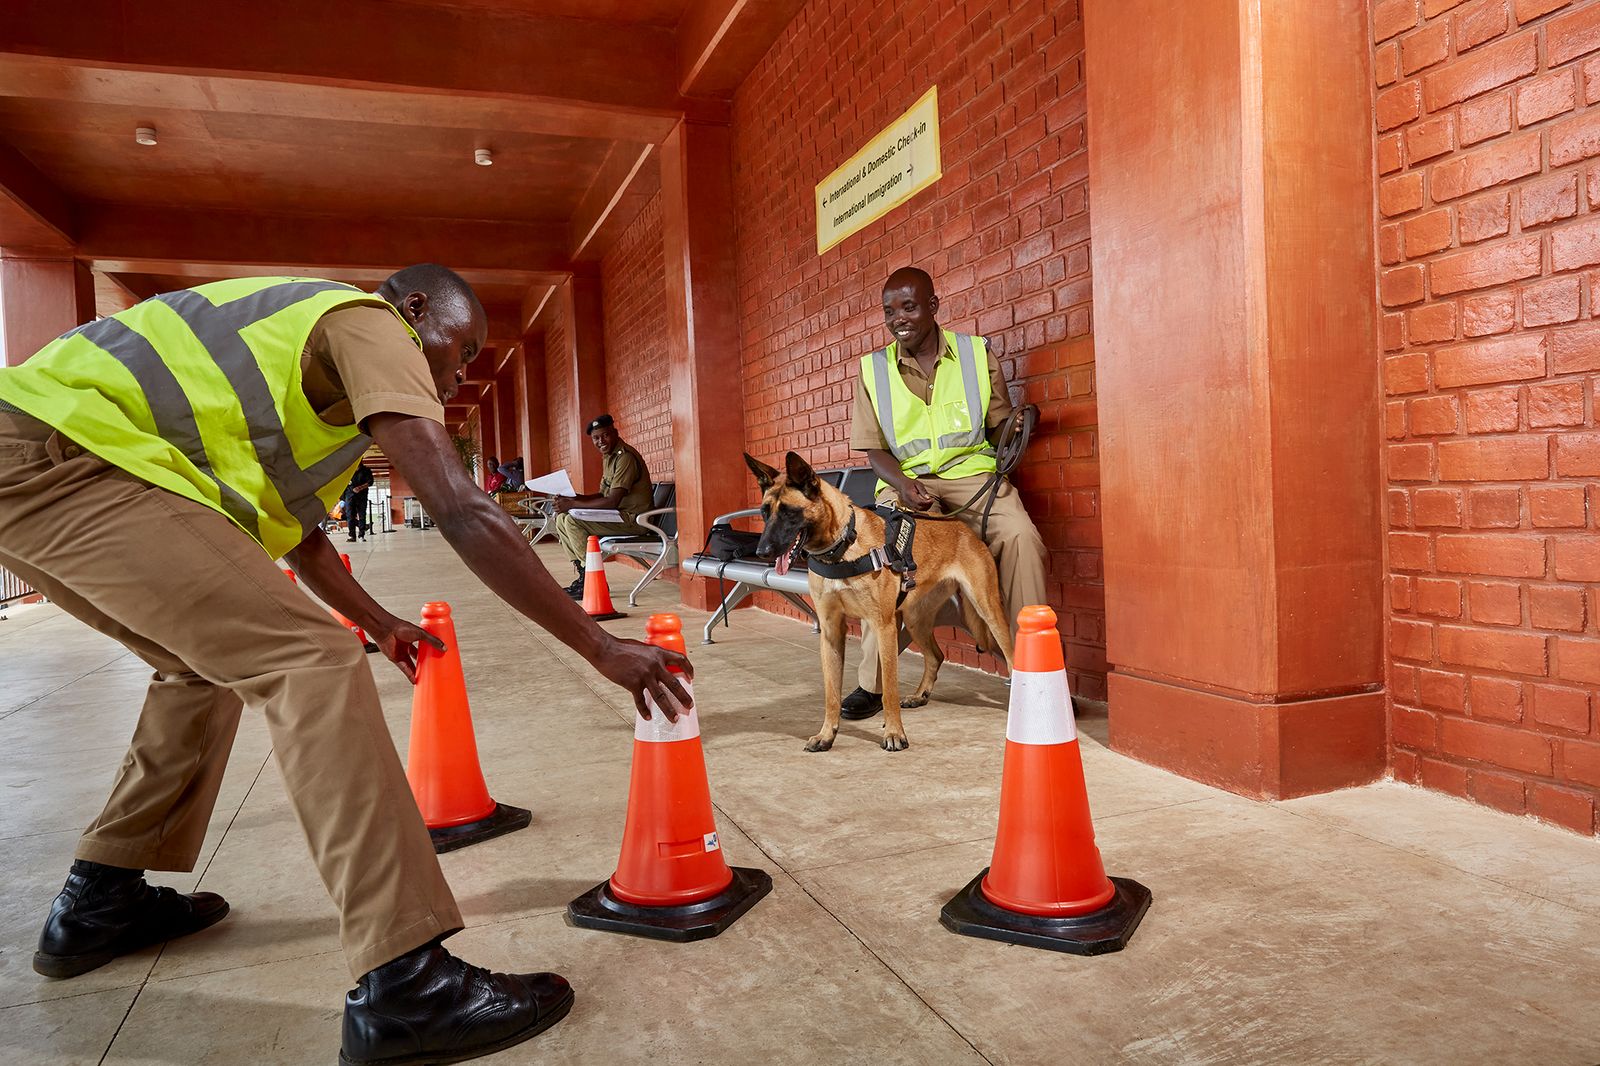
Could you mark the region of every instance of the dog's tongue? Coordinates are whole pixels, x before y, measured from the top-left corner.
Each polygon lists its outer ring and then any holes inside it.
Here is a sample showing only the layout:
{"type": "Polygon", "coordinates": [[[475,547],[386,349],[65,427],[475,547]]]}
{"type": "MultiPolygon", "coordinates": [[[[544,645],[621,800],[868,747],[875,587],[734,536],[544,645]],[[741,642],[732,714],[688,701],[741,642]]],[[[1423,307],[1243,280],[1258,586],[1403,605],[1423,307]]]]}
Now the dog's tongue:
{"type": "Polygon", "coordinates": [[[791,555],[790,551],[786,550],[779,554],[775,561],[775,569],[778,575],[784,575],[788,573],[791,565],[791,555]]]}

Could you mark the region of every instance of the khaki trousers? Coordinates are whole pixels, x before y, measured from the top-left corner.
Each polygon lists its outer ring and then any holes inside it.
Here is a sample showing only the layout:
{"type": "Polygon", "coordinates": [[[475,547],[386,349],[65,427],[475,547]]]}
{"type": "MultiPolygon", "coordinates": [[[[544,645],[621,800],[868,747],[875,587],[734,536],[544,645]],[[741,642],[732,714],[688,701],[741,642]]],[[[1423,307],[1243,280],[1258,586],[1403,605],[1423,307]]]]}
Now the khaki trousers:
{"type": "Polygon", "coordinates": [[[634,535],[644,533],[644,529],[634,522],[607,522],[580,520],[565,512],[556,516],[556,531],[558,539],[570,558],[581,567],[586,561],[588,536],[634,535]]]}
{"type": "MultiPolygon", "coordinates": [[[[1003,481],[990,511],[986,543],[995,559],[1000,588],[1014,643],[1017,631],[1017,614],[1023,606],[1047,603],[1048,554],[1039,532],[1023,506],[1016,488],[1007,481],[1003,481]]],[[[945,511],[952,511],[966,503],[985,484],[987,474],[955,479],[920,477],[917,482],[939,501],[945,511]]],[[[875,635],[869,628],[864,636],[857,684],[868,692],[880,693],[883,687],[875,635]]],[[[958,519],[978,534],[983,519],[980,507],[962,513],[958,519]]],[[[899,498],[892,488],[886,488],[878,495],[881,503],[899,498]]],[[[902,651],[910,640],[902,627],[899,637],[902,651]]],[[[940,624],[960,625],[959,619],[953,617],[940,624]]]]}
{"type": "Polygon", "coordinates": [[[76,857],[131,868],[188,871],[197,861],[243,706],[262,712],[289,797],[317,868],[340,913],[341,942],[354,977],[464,925],[432,847],[386,725],[365,653],[345,629],[290,581],[253,541],[219,513],[127,475],[28,416],[0,411],[0,565],[12,570],[71,614],[126,646],[155,670],[132,741],[105,807],[79,841],[76,857]]]}

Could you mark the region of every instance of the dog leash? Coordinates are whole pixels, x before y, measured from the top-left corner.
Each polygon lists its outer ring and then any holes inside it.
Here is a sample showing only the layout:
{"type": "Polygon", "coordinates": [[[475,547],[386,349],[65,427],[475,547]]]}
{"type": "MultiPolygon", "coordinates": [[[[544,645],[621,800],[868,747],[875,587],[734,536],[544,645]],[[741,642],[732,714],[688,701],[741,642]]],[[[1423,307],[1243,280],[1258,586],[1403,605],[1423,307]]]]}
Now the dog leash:
{"type": "Polygon", "coordinates": [[[986,542],[987,526],[1001,480],[1005,478],[1020,464],[1039,416],[1038,407],[1026,403],[1019,410],[1021,418],[1008,419],[996,448],[996,468],[982,487],[964,504],[952,511],[934,514],[905,507],[903,502],[897,501],[884,506],[903,512],[916,520],[951,521],[974,507],[986,496],[980,528],[980,538],[986,542]]]}

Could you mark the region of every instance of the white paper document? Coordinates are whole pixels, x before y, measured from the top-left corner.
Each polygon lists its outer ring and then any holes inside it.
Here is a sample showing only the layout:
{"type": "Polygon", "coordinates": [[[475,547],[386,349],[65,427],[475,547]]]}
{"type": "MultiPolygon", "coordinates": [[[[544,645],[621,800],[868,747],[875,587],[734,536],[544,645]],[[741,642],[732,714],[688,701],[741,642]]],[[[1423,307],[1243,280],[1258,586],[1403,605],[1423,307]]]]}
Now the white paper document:
{"type": "Polygon", "coordinates": [[[615,509],[583,508],[575,508],[567,512],[575,519],[596,522],[620,522],[624,520],[620,511],[615,509]]]}
{"type": "Polygon", "coordinates": [[[525,491],[560,496],[574,496],[576,493],[569,475],[565,469],[561,469],[525,482],[525,491]]]}

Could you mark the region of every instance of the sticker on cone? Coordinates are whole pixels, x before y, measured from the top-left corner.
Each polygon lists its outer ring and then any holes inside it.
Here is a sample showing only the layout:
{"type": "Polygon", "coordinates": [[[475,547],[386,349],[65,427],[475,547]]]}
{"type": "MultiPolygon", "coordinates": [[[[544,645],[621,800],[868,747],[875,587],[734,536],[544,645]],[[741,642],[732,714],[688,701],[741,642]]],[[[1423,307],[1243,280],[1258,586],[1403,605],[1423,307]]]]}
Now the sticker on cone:
{"type": "Polygon", "coordinates": [[[498,803],[490,797],[480,766],[453,623],[448,603],[432,602],[423,606],[421,627],[446,643],[442,654],[426,643],[419,643],[406,775],[437,852],[444,853],[526,827],[532,819],[530,811],[498,803]]]}
{"type": "MultiPolygon", "coordinates": [[[[706,939],[720,934],[772,888],[770,876],[758,869],[729,867],[723,855],[710,798],[697,707],[677,710],[677,721],[669,721],[652,696],[645,693],[651,719],[637,718],[627,814],[618,866],[612,877],[570,903],[567,914],[576,926],[682,942],[706,939]]],[[[650,644],[684,653],[681,622],[675,614],[652,615],[647,626],[650,644]]],[[[687,678],[682,679],[685,688],[693,691],[687,678]]]]}
{"type": "Polygon", "coordinates": [[[612,603],[598,536],[592,535],[588,538],[582,606],[585,612],[596,621],[609,620],[626,617],[625,613],[616,611],[612,603]]]}
{"type": "Polygon", "coordinates": [[[940,922],[957,933],[1085,955],[1100,954],[1124,948],[1151,902],[1149,889],[1129,879],[1107,877],[1096,845],[1056,619],[1049,607],[1029,606],[1020,612],[1007,724],[999,825],[991,864],[943,907],[940,922]]]}

